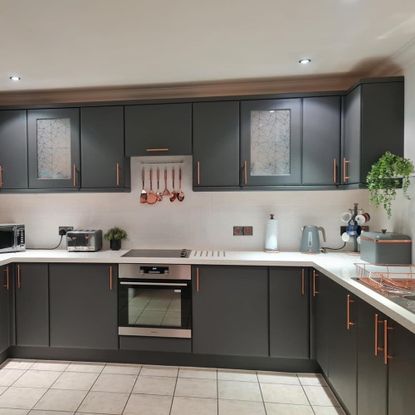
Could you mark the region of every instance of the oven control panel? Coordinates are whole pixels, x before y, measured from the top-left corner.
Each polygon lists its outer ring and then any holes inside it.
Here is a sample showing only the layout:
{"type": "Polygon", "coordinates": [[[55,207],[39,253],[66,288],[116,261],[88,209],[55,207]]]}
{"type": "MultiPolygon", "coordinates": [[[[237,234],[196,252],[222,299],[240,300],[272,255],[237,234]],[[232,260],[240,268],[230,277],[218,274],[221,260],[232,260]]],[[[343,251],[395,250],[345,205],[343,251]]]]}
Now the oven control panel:
{"type": "Polygon", "coordinates": [[[191,280],[191,265],[163,264],[119,264],[119,279],[157,279],[188,280],[191,280]]]}

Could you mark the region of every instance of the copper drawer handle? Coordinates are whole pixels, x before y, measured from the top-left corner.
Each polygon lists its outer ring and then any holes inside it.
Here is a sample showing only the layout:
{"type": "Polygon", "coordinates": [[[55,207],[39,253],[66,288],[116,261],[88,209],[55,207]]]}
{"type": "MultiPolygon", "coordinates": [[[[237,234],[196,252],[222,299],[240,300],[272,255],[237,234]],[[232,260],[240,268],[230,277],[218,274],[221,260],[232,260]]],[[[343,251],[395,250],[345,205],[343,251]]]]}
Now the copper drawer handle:
{"type": "Polygon", "coordinates": [[[335,157],[333,160],[333,183],[336,184],[337,184],[337,160],[335,157]]]}
{"type": "Polygon", "coordinates": [[[348,182],[350,178],[348,175],[348,168],[350,161],[345,158],[343,160],[343,173],[344,183],[348,183],[348,182]]]}
{"type": "Polygon", "coordinates": [[[243,173],[244,181],[244,185],[247,185],[248,183],[248,168],[247,164],[248,164],[247,160],[245,160],[243,166],[243,173]]]}
{"type": "Polygon", "coordinates": [[[146,152],[165,152],[169,151],[169,148],[146,148],[146,152]]]}
{"type": "Polygon", "coordinates": [[[196,268],[196,292],[199,292],[200,290],[200,269],[198,268],[196,268]]]}
{"type": "Polygon", "coordinates": [[[109,290],[113,291],[113,271],[112,266],[109,266],[109,290]]]}
{"type": "Polygon", "coordinates": [[[76,166],[74,162],[72,169],[73,186],[74,187],[78,186],[77,185],[76,170],[76,166]]]}
{"type": "Polygon", "coordinates": [[[6,280],[4,284],[3,285],[6,290],[9,290],[9,267],[7,266],[4,270],[4,272],[6,276],[6,280]]]}
{"type": "Polygon", "coordinates": [[[120,186],[120,166],[118,162],[116,164],[116,186],[120,186]]]}
{"type": "Polygon", "coordinates": [[[389,354],[388,335],[388,331],[393,329],[392,327],[388,327],[388,320],[385,319],[383,322],[384,326],[384,349],[383,347],[384,355],[384,364],[387,365],[388,365],[388,361],[393,357],[390,355],[389,354]]]}
{"type": "Polygon", "coordinates": [[[348,293],[347,297],[346,316],[346,329],[349,330],[350,330],[351,327],[355,325],[355,323],[350,321],[350,304],[355,302],[352,300],[350,295],[348,293]]]}
{"type": "Polygon", "coordinates": [[[20,265],[17,265],[17,288],[20,289],[21,287],[21,276],[20,265]]]}
{"type": "Polygon", "coordinates": [[[4,184],[3,179],[3,167],[4,166],[0,165],[0,188],[3,188],[4,184]]]}
{"type": "Polygon", "coordinates": [[[315,270],[313,270],[313,282],[312,287],[313,285],[312,292],[313,297],[315,297],[319,292],[317,291],[316,282],[317,278],[317,274],[315,270]]]}
{"type": "Polygon", "coordinates": [[[305,271],[306,270],[302,269],[301,274],[301,295],[304,296],[305,294],[305,271]]]}
{"type": "Polygon", "coordinates": [[[379,352],[379,351],[383,351],[383,348],[379,346],[379,326],[384,324],[384,321],[380,319],[379,320],[379,316],[376,312],[375,314],[374,319],[374,356],[377,357],[379,352]]]}
{"type": "Polygon", "coordinates": [[[197,185],[200,185],[201,178],[200,171],[200,161],[197,161],[197,185]]]}

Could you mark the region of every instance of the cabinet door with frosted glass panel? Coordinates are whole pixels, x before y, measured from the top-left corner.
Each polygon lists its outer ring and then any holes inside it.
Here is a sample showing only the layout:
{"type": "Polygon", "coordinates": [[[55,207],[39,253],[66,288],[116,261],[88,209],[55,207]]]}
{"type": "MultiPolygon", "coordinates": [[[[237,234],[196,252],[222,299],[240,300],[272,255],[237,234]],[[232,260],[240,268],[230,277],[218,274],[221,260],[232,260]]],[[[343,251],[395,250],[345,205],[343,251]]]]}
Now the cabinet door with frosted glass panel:
{"type": "Polygon", "coordinates": [[[276,99],[277,100],[243,101],[241,107],[241,186],[265,186],[296,185],[301,184],[301,99],[276,99]]]}
{"type": "Polygon", "coordinates": [[[78,189],[80,182],[80,173],[79,112],[79,108],[67,108],[63,109],[28,110],[28,139],[29,161],[29,188],[69,188],[78,189]]]}

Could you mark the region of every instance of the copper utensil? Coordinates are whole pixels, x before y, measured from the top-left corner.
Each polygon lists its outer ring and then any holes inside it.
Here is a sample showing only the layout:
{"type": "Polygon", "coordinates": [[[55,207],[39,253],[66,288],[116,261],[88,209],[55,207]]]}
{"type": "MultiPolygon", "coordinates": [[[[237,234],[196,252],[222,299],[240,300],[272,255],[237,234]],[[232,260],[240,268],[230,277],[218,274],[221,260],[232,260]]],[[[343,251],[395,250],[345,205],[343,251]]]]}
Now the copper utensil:
{"type": "Polygon", "coordinates": [[[177,200],[181,202],[184,200],[185,196],[183,191],[182,190],[182,169],[180,166],[179,171],[179,192],[177,194],[177,200]]]}
{"type": "Polygon", "coordinates": [[[170,202],[174,202],[175,201],[177,196],[177,192],[175,190],[175,169],[173,166],[171,171],[172,183],[172,190],[170,198],[170,202]]]}
{"type": "Polygon", "coordinates": [[[145,189],[145,170],[143,166],[142,171],[142,188],[140,196],[140,203],[144,204],[147,203],[147,193],[145,189]]]}
{"type": "Polygon", "coordinates": [[[167,168],[165,168],[164,171],[164,181],[165,187],[163,193],[162,191],[162,196],[169,197],[170,195],[170,193],[167,187],[167,168]]]}
{"type": "Polygon", "coordinates": [[[150,204],[154,204],[156,203],[158,199],[156,193],[153,192],[153,185],[152,180],[153,174],[153,170],[151,167],[150,172],[150,190],[147,195],[147,203],[150,204]]]}
{"type": "Polygon", "coordinates": [[[163,197],[163,193],[160,190],[160,170],[158,166],[156,171],[157,179],[157,190],[156,194],[157,196],[157,200],[158,202],[162,201],[163,197]]]}

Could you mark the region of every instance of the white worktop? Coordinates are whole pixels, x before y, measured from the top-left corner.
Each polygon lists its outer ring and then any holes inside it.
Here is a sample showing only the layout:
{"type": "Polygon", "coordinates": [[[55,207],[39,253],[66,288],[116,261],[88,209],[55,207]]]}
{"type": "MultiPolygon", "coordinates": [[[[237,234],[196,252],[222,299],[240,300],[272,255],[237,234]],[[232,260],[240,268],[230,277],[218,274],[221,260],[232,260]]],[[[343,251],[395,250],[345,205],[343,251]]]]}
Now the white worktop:
{"type": "Polygon", "coordinates": [[[415,334],[415,314],[394,303],[371,289],[352,279],[356,274],[355,263],[363,262],[357,254],[351,253],[304,254],[297,252],[289,252],[267,253],[259,251],[192,251],[190,258],[139,258],[123,257],[127,250],[113,251],[103,251],[88,253],[71,253],[64,250],[47,251],[43,250],[28,250],[22,253],[0,254],[0,266],[15,262],[30,262],[67,263],[71,262],[84,263],[146,263],[169,264],[215,265],[266,266],[280,266],[313,267],[339,284],[415,334]]]}

